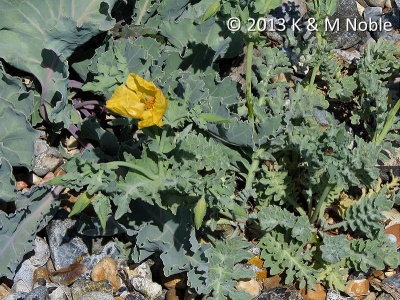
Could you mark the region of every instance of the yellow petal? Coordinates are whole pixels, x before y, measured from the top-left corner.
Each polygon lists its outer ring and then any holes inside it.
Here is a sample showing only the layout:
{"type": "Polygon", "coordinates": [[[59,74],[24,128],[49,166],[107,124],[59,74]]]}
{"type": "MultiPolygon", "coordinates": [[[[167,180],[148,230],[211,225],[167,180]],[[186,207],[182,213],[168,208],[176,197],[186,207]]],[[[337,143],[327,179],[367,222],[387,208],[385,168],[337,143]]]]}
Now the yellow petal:
{"type": "Polygon", "coordinates": [[[163,125],[162,119],[167,107],[167,101],[161,90],[152,82],[147,81],[141,77],[131,72],[127,78],[126,85],[122,85],[118,87],[112,96],[107,102],[106,107],[114,112],[127,116],[141,120],[138,124],[139,129],[155,125],[159,126],[163,125]]]}
{"type": "Polygon", "coordinates": [[[142,115],[145,110],[145,104],[141,102],[137,94],[129,89],[124,85],[119,85],[110,99],[106,103],[106,108],[116,113],[133,118],[140,119],[142,115]]]}
{"type": "Polygon", "coordinates": [[[154,97],[158,89],[153,82],[146,81],[146,80],[139,76],[133,73],[130,73],[127,79],[126,84],[129,88],[137,93],[139,97],[141,97],[143,93],[144,94],[154,97]]]}

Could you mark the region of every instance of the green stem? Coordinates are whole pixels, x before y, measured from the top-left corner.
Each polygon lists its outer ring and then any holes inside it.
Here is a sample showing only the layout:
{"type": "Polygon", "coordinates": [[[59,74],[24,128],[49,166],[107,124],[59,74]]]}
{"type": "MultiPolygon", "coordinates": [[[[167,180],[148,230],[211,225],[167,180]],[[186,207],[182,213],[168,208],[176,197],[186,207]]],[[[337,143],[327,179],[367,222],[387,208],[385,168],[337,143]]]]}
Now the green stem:
{"type": "MultiPolygon", "coordinates": [[[[162,130],[161,138],[159,141],[159,152],[161,155],[163,154],[163,150],[166,137],[167,130],[162,130]]],[[[158,157],[158,172],[160,177],[163,178],[164,176],[164,169],[163,160],[159,155],[158,157]]]]}
{"type": "Polygon", "coordinates": [[[258,168],[259,162],[259,156],[265,152],[265,150],[263,149],[259,149],[257,152],[253,153],[252,158],[252,162],[248,171],[248,173],[246,177],[246,183],[245,188],[246,190],[251,188],[255,177],[255,174],[258,168]]]}
{"type": "Polygon", "coordinates": [[[346,222],[345,221],[341,221],[341,222],[335,224],[329,225],[323,228],[324,231],[332,230],[337,228],[342,227],[344,226],[346,222]]]}
{"type": "Polygon", "coordinates": [[[309,84],[310,87],[313,87],[315,80],[317,72],[318,73],[320,65],[321,65],[321,62],[319,62],[313,69],[309,84]]]}
{"type": "Polygon", "coordinates": [[[304,210],[295,200],[290,198],[291,199],[288,199],[289,204],[293,206],[296,209],[299,214],[303,216],[307,216],[306,210],[305,212],[304,210]]]}
{"type": "Polygon", "coordinates": [[[251,87],[252,67],[252,62],[253,52],[254,42],[249,42],[247,46],[246,63],[246,97],[248,112],[249,121],[254,124],[254,112],[252,98],[251,87]]]}
{"type": "Polygon", "coordinates": [[[131,169],[135,170],[139,172],[151,180],[156,180],[156,176],[152,173],[145,169],[141,167],[128,162],[122,161],[115,161],[111,162],[105,163],[109,168],[114,169],[118,168],[119,167],[127,167],[131,169]]]}
{"type": "Polygon", "coordinates": [[[400,101],[398,101],[395,106],[394,106],[390,112],[382,130],[380,134],[377,134],[377,132],[375,132],[373,140],[375,141],[376,145],[380,145],[387,134],[391,128],[393,124],[394,118],[398,111],[400,107],[400,101]]]}
{"type": "Polygon", "coordinates": [[[316,221],[325,202],[329,193],[333,187],[335,185],[331,184],[327,184],[321,196],[318,201],[317,205],[313,214],[311,217],[310,222],[313,223],[316,221]]]}

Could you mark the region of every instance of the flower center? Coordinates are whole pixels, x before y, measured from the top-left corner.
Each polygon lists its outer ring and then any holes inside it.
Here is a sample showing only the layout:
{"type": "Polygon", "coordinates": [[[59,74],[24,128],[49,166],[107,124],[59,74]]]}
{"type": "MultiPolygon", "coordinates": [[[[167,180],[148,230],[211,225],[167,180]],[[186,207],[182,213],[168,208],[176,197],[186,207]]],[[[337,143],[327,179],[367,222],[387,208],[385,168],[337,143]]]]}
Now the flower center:
{"type": "Polygon", "coordinates": [[[147,95],[145,94],[144,93],[144,98],[145,102],[146,110],[151,110],[153,107],[155,103],[155,98],[147,95]]]}

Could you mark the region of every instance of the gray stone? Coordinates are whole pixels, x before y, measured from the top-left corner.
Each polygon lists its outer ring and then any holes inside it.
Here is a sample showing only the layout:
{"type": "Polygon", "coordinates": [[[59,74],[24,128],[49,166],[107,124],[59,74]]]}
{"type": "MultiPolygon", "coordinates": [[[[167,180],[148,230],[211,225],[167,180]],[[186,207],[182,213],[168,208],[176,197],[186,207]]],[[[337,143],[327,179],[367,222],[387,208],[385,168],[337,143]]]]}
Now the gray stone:
{"type": "Polygon", "coordinates": [[[400,7],[398,8],[392,8],[390,11],[383,15],[383,21],[388,22],[389,22],[392,24],[392,28],[395,29],[400,29],[400,7]]]}
{"type": "Polygon", "coordinates": [[[131,278],[131,283],[134,289],[142,294],[147,298],[150,300],[154,300],[159,298],[162,294],[162,286],[157,283],[153,282],[150,280],[146,278],[139,276],[135,276],[131,278]]]}
{"type": "Polygon", "coordinates": [[[113,290],[112,286],[107,280],[94,282],[95,281],[85,280],[78,280],[71,286],[71,290],[73,299],[78,299],[84,295],[90,292],[99,292],[107,294],[112,294],[113,290]]]}
{"type": "Polygon", "coordinates": [[[381,24],[390,23],[391,25],[389,30],[380,30],[378,27],[378,30],[372,32],[373,38],[377,39],[381,37],[385,38],[387,40],[391,40],[395,42],[398,41],[397,34],[392,30],[400,29],[400,13],[399,8],[394,8],[384,14],[381,7],[370,7],[365,9],[364,16],[365,20],[370,20],[374,22],[383,23],[381,24]]]}
{"type": "Polygon", "coordinates": [[[361,58],[361,55],[359,51],[355,50],[351,51],[348,51],[336,49],[334,50],[335,54],[334,55],[341,63],[342,61],[342,65],[347,68],[351,68],[352,64],[355,67],[361,58]]]}
{"type": "Polygon", "coordinates": [[[287,287],[281,286],[279,287],[274,287],[262,293],[258,296],[257,300],[302,300],[303,298],[300,293],[296,290],[287,287]]]}
{"type": "Polygon", "coordinates": [[[25,300],[44,300],[49,299],[49,296],[48,292],[47,287],[43,286],[39,286],[39,287],[34,288],[31,292],[26,295],[25,300]]]}
{"type": "Polygon", "coordinates": [[[50,147],[43,139],[39,139],[35,141],[34,154],[34,166],[33,171],[36,175],[41,176],[45,176],[47,173],[55,171],[57,167],[58,167],[63,163],[63,159],[61,154],[54,147],[50,147]]]}
{"type": "Polygon", "coordinates": [[[353,297],[345,297],[341,296],[341,295],[338,291],[334,290],[328,290],[326,298],[326,300],[355,300],[355,298],[353,297]]]}
{"type": "Polygon", "coordinates": [[[115,242],[111,241],[110,240],[103,248],[99,254],[94,254],[85,256],[80,263],[84,264],[86,267],[86,273],[88,274],[84,274],[88,277],[90,277],[91,271],[94,266],[102,259],[106,257],[116,258],[119,253],[119,252],[115,245],[115,242]]]}
{"type": "Polygon", "coordinates": [[[125,300],[147,300],[144,296],[139,293],[135,293],[133,294],[128,294],[125,298],[125,300]]]}
{"type": "Polygon", "coordinates": [[[334,31],[327,30],[327,36],[328,42],[333,43],[337,43],[337,48],[342,49],[346,49],[366,40],[368,36],[366,32],[360,31],[355,31],[351,29],[346,28],[347,20],[351,20],[355,19],[357,23],[364,21],[359,14],[357,8],[356,2],[353,0],[339,0],[338,8],[334,14],[329,19],[332,25],[336,21],[334,20],[339,20],[339,31],[332,30],[334,31]]]}
{"type": "Polygon", "coordinates": [[[79,298],[77,299],[82,300],[114,300],[114,297],[111,295],[106,293],[98,292],[90,292],[86,294],[79,298]]]}
{"type": "Polygon", "coordinates": [[[47,287],[49,292],[49,296],[50,300],[72,300],[72,295],[71,290],[69,287],[55,284],[51,282],[47,282],[46,288],[47,287]]]}
{"type": "Polygon", "coordinates": [[[386,278],[382,281],[393,286],[397,288],[398,289],[400,289],[400,274],[397,274],[391,277],[386,278]]]}
{"type": "Polygon", "coordinates": [[[387,0],[365,0],[365,1],[369,6],[374,7],[381,7],[381,8],[385,7],[385,4],[387,0]]]}
{"type": "Polygon", "coordinates": [[[152,279],[152,273],[150,267],[150,266],[147,261],[145,261],[133,269],[131,272],[132,277],[135,276],[139,276],[147,279],[150,280],[152,279]]]}
{"type": "Polygon", "coordinates": [[[89,252],[87,244],[90,242],[79,236],[77,230],[77,222],[67,218],[68,213],[60,209],[56,216],[46,227],[51,256],[56,270],[66,267],[73,263],[76,263],[77,257],[86,255],[89,252]]]}
{"type": "Polygon", "coordinates": [[[27,294],[28,293],[20,292],[15,292],[17,293],[10,294],[3,298],[2,300],[24,300],[27,294]]]}
{"type": "Polygon", "coordinates": [[[50,252],[49,247],[47,243],[43,238],[36,236],[34,243],[35,243],[34,250],[35,255],[29,258],[29,259],[35,267],[40,267],[44,266],[50,257],[50,252]]]}
{"type": "Polygon", "coordinates": [[[15,292],[30,292],[32,288],[33,282],[33,275],[36,268],[29,259],[27,259],[22,262],[13,279],[14,283],[12,287],[12,291],[15,292]]]}

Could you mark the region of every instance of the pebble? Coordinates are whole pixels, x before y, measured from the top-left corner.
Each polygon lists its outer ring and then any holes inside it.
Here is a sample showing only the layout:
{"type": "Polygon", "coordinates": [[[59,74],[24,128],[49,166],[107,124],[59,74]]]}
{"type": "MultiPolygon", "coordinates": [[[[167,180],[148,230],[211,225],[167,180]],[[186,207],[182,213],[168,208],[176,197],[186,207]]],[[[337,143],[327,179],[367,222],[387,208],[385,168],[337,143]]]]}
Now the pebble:
{"type": "Polygon", "coordinates": [[[385,7],[386,0],[365,0],[365,1],[369,6],[374,7],[378,7],[382,8],[385,7]]]}
{"type": "MultiPolygon", "coordinates": [[[[90,273],[94,266],[99,263],[102,259],[106,257],[115,258],[117,257],[119,253],[118,250],[115,245],[115,242],[111,241],[110,240],[100,251],[100,253],[96,254],[88,255],[83,258],[80,263],[84,264],[86,267],[87,271],[88,272],[84,275],[89,278],[90,277],[90,273]]],[[[92,248],[92,252],[96,251],[92,248]]]]}
{"type": "Polygon", "coordinates": [[[180,273],[166,277],[165,277],[164,273],[162,269],[160,269],[160,273],[161,281],[164,287],[168,289],[183,289],[187,288],[187,277],[186,273],[180,273]]]}
{"type": "Polygon", "coordinates": [[[45,176],[48,172],[52,172],[56,170],[62,163],[63,165],[63,160],[62,156],[57,149],[48,145],[47,142],[41,139],[35,140],[34,153],[34,164],[33,171],[36,175],[40,176],[45,176]]]}
{"type": "Polygon", "coordinates": [[[35,270],[33,276],[33,282],[34,284],[39,280],[37,279],[42,279],[49,280],[49,272],[47,268],[45,267],[40,267],[35,270]]]}
{"type": "Polygon", "coordinates": [[[27,294],[28,293],[22,292],[15,292],[17,293],[10,294],[8,295],[4,298],[1,300],[24,300],[27,294]]]}
{"type": "Polygon", "coordinates": [[[40,267],[44,266],[50,257],[50,251],[49,247],[47,243],[43,238],[36,236],[34,243],[34,251],[35,255],[30,258],[29,259],[35,267],[40,267]]]}
{"type": "Polygon", "coordinates": [[[342,66],[346,68],[349,68],[354,65],[355,66],[361,58],[361,55],[359,51],[355,50],[351,51],[347,51],[336,49],[334,51],[334,58],[341,63],[342,66]]]}
{"type": "Polygon", "coordinates": [[[398,289],[400,289],[400,274],[396,274],[396,275],[383,279],[385,280],[382,281],[393,286],[397,288],[398,289]]]}
{"type": "Polygon", "coordinates": [[[335,20],[339,20],[340,27],[338,31],[327,31],[327,38],[330,43],[334,42],[338,43],[336,48],[343,49],[347,49],[354,46],[359,43],[367,39],[367,33],[362,31],[347,30],[346,25],[346,19],[351,20],[355,19],[357,23],[363,21],[362,17],[358,14],[357,6],[354,0],[339,0],[338,7],[336,11],[330,18],[332,25],[335,20]]]}
{"type": "Polygon", "coordinates": [[[13,280],[14,282],[12,289],[13,292],[30,292],[32,288],[33,284],[33,275],[36,268],[28,258],[27,260],[23,261],[15,275],[13,280]]]}
{"type": "Polygon", "coordinates": [[[130,278],[135,276],[139,276],[147,279],[150,280],[152,279],[152,273],[150,267],[150,266],[147,261],[145,261],[136,267],[132,269],[128,267],[124,267],[127,272],[130,278]]]}
{"type": "Polygon", "coordinates": [[[69,285],[76,281],[85,271],[86,268],[84,264],[77,263],[73,264],[72,264],[65,268],[62,268],[56,271],[51,273],[49,277],[53,283],[56,283],[62,285],[69,285]]]}
{"type": "Polygon", "coordinates": [[[144,296],[139,293],[135,293],[133,294],[128,294],[125,298],[125,300],[147,300],[144,296]]]}
{"type": "Polygon", "coordinates": [[[354,300],[354,298],[352,297],[345,297],[341,296],[341,295],[338,291],[334,290],[328,290],[326,298],[326,300],[354,300]]]}
{"type": "Polygon", "coordinates": [[[33,290],[26,295],[25,300],[44,300],[48,299],[49,294],[48,293],[47,287],[44,286],[40,286],[33,289],[33,290]]]}
{"type": "Polygon", "coordinates": [[[369,289],[369,281],[366,279],[360,279],[356,280],[349,280],[346,286],[345,291],[348,295],[353,296],[357,296],[357,298],[368,293],[369,289]]]}
{"type": "Polygon", "coordinates": [[[10,294],[11,292],[11,290],[3,283],[1,284],[0,285],[0,299],[1,299],[10,294]]]}
{"type": "Polygon", "coordinates": [[[299,292],[295,290],[285,287],[279,286],[281,287],[275,287],[268,290],[262,293],[258,296],[257,300],[302,300],[303,298],[299,292]]]}
{"type": "Polygon", "coordinates": [[[54,265],[55,270],[67,267],[71,264],[76,262],[79,256],[85,255],[88,251],[87,243],[78,235],[77,228],[77,222],[67,218],[68,214],[65,210],[60,210],[46,228],[48,237],[48,242],[49,244],[51,257],[54,265]]]}
{"type": "Polygon", "coordinates": [[[73,299],[78,299],[82,296],[90,292],[94,292],[94,291],[103,293],[107,294],[111,294],[113,293],[113,289],[111,285],[108,281],[99,281],[95,282],[87,280],[77,280],[71,287],[71,291],[73,299]]]}
{"type": "Polygon", "coordinates": [[[316,300],[325,299],[326,297],[326,293],[324,287],[320,284],[316,284],[316,288],[315,290],[311,289],[311,290],[307,292],[306,286],[300,290],[301,295],[302,295],[304,300],[316,300]]]}
{"type": "Polygon", "coordinates": [[[184,290],[181,290],[173,288],[167,291],[166,296],[165,295],[166,300],[179,300],[183,299],[185,292],[184,290]]]}
{"type": "Polygon", "coordinates": [[[237,282],[236,289],[240,291],[244,291],[252,296],[252,298],[256,297],[260,294],[261,290],[261,286],[258,281],[254,278],[252,278],[252,279],[244,281],[245,280],[241,280],[237,282]]]}
{"type": "Polygon", "coordinates": [[[144,295],[149,300],[154,300],[161,296],[162,294],[162,286],[157,283],[153,282],[150,280],[146,278],[138,276],[135,276],[131,278],[131,283],[134,289],[144,295]]]}
{"type": "MultiPolygon", "coordinates": [[[[53,289],[49,296],[50,300],[70,300],[72,299],[72,295],[71,290],[69,287],[65,286],[58,286],[54,285],[54,289],[55,287],[54,291],[53,289]]],[[[48,284],[47,286],[53,286],[52,284],[48,284]]]]}
{"type": "Polygon", "coordinates": [[[108,280],[111,284],[113,286],[113,290],[116,292],[121,285],[121,279],[118,275],[117,264],[113,258],[109,257],[104,257],[99,263],[94,266],[92,270],[91,277],[93,281],[97,281],[108,280]]]}
{"type": "Polygon", "coordinates": [[[110,294],[105,293],[101,292],[90,292],[85,294],[79,298],[77,299],[82,300],[114,300],[114,297],[110,294]]]}

